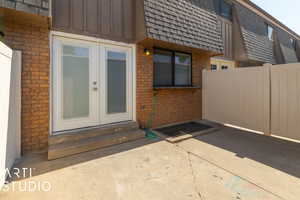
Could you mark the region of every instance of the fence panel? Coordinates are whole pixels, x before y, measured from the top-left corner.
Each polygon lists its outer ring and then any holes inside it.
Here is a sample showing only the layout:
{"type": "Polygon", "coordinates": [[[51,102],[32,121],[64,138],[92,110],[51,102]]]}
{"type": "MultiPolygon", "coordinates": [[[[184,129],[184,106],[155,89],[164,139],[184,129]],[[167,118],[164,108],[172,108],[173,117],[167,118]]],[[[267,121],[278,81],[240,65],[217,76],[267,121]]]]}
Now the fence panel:
{"type": "Polygon", "coordinates": [[[270,134],[270,86],[269,67],[252,67],[250,68],[239,68],[231,70],[217,71],[208,71],[204,70],[203,75],[203,118],[209,120],[225,124],[229,124],[266,133],[270,134]]]}
{"type": "Polygon", "coordinates": [[[271,71],[271,80],[272,84],[271,89],[271,130],[272,134],[292,139],[300,140],[300,63],[295,63],[297,64],[292,64],[272,66],[271,71]]]}
{"type": "Polygon", "coordinates": [[[7,140],[8,124],[9,102],[10,84],[11,66],[12,50],[10,49],[2,43],[0,41],[0,71],[1,69],[0,78],[0,103],[1,107],[0,118],[0,189],[3,184],[5,180],[6,157],[7,140]]]}
{"type": "Polygon", "coordinates": [[[21,153],[21,59],[21,51],[13,51],[12,57],[11,70],[10,92],[9,113],[8,129],[7,144],[6,167],[7,168],[11,168],[13,165],[16,159],[20,157],[21,153]]]}
{"type": "Polygon", "coordinates": [[[11,168],[16,159],[20,157],[20,123],[21,101],[21,52],[14,52],[8,47],[1,42],[0,43],[0,103],[1,107],[0,118],[0,188],[2,187],[5,181],[6,175],[6,169],[11,168]]]}

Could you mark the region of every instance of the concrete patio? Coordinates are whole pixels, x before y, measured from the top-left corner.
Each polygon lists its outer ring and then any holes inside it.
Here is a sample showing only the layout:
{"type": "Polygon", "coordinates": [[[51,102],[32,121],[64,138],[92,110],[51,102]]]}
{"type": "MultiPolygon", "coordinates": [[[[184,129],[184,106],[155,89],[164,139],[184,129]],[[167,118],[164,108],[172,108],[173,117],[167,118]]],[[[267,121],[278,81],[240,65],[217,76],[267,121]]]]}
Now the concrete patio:
{"type": "Polygon", "coordinates": [[[291,142],[247,132],[227,127],[225,127],[218,131],[173,144],[159,139],[153,140],[144,139],[139,141],[125,144],[110,148],[81,154],[53,161],[46,161],[46,155],[28,155],[17,167],[34,168],[33,176],[9,184],[10,190],[14,183],[33,181],[39,182],[48,181],[51,185],[51,190],[47,192],[32,192],[12,191],[0,193],[0,200],[39,199],[47,200],[57,199],[72,200],[76,199],[139,200],[187,200],[191,199],[208,200],[230,200],[234,199],[251,200],[275,200],[279,199],[292,200],[298,200],[300,195],[300,143],[291,142]]]}

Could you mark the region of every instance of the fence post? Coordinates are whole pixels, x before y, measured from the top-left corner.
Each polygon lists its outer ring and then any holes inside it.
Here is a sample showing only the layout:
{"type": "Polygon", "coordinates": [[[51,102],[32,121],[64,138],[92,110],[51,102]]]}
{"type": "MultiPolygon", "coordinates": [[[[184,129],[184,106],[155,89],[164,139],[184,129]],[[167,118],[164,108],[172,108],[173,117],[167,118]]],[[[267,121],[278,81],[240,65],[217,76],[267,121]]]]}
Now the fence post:
{"type": "Polygon", "coordinates": [[[201,85],[202,93],[202,117],[200,118],[205,119],[206,119],[206,86],[207,71],[208,70],[204,69],[202,71],[202,81],[201,85]]]}
{"type": "Polygon", "coordinates": [[[10,143],[10,162],[12,163],[8,163],[7,162],[8,166],[12,166],[13,162],[21,157],[21,79],[22,57],[22,52],[20,51],[14,51],[13,50],[11,68],[12,66],[11,73],[11,87],[10,96],[9,121],[9,134],[8,138],[10,143]]]}
{"type": "Polygon", "coordinates": [[[271,79],[271,70],[272,64],[268,63],[266,63],[262,66],[268,70],[268,76],[269,88],[268,86],[269,92],[269,97],[268,101],[269,111],[268,115],[269,115],[268,119],[269,119],[268,129],[269,130],[264,133],[265,136],[271,136],[271,109],[272,107],[271,103],[272,103],[271,99],[272,97],[271,93],[272,89],[271,91],[272,86],[271,79]]]}

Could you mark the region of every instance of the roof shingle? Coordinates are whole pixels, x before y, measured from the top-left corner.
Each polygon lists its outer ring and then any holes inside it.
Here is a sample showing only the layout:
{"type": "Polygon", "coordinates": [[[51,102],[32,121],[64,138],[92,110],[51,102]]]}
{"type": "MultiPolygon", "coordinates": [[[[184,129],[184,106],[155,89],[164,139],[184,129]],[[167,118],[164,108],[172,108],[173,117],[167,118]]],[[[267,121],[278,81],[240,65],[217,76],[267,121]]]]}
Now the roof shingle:
{"type": "Polygon", "coordinates": [[[144,0],[146,28],[147,36],[151,38],[164,41],[186,46],[205,50],[217,53],[223,53],[223,46],[221,38],[221,33],[217,24],[217,17],[216,15],[198,7],[185,0],[144,0]]]}
{"type": "Polygon", "coordinates": [[[263,19],[248,9],[239,4],[235,4],[236,8],[237,15],[239,19],[240,25],[241,25],[242,35],[244,39],[247,55],[249,59],[262,62],[275,64],[273,49],[273,42],[268,39],[266,29],[266,25],[263,19]]]}

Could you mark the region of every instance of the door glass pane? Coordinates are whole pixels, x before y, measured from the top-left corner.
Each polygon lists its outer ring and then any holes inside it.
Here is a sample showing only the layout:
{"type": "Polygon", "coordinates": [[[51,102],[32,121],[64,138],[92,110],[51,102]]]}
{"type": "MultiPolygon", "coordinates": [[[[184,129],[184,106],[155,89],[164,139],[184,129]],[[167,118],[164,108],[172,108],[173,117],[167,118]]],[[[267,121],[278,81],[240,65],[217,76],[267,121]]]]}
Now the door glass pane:
{"type": "Polygon", "coordinates": [[[87,48],[77,47],[65,45],[63,46],[62,65],[63,89],[62,93],[63,99],[63,118],[66,119],[86,117],[90,116],[89,115],[89,49],[87,48]]]}
{"type": "Polygon", "coordinates": [[[267,28],[268,36],[269,40],[273,40],[273,27],[271,27],[271,26],[267,24],[267,28]]]}
{"type": "Polygon", "coordinates": [[[187,86],[191,85],[191,56],[187,54],[177,53],[175,53],[175,85],[180,86],[187,86]]]}
{"type": "Polygon", "coordinates": [[[172,59],[172,52],[160,50],[155,50],[154,55],[154,86],[172,86],[173,84],[173,78],[172,59]]]}
{"type": "Polygon", "coordinates": [[[107,102],[108,107],[107,111],[109,114],[116,113],[122,113],[126,112],[126,53],[115,52],[109,51],[107,57],[108,55],[107,66],[108,77],[107,90],[108,91],[107,102]]]}

